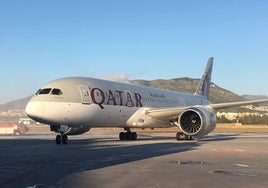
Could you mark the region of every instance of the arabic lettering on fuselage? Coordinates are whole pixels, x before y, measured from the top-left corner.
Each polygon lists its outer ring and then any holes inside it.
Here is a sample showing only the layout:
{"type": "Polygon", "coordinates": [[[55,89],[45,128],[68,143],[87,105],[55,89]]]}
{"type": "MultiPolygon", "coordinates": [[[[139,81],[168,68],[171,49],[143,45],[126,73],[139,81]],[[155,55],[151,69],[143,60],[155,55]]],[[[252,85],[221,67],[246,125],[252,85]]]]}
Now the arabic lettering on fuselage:
{"type": "Polygon", "coordinates": [[[97,104],[98,105],[103,109],[105,107],[102,105],[116,105],[120,106],[137,107],[141,107],[143,106],[141,100],[142,98],[140,94],[135,92],[135,93],[132,94],[128,91],[116,90],[114,91],[110,89],[107,91],[105,91],[99,88],[92,88],[90,91],[90,95],[93,103],[97,104]]]}
{"type": "Polygon", "coordinates": [[[154,93],[150,92],[150,96],[152,97],[163,98],[167,97],[165,95],[161,93],[162,94],[158,93],[154,93]]]}

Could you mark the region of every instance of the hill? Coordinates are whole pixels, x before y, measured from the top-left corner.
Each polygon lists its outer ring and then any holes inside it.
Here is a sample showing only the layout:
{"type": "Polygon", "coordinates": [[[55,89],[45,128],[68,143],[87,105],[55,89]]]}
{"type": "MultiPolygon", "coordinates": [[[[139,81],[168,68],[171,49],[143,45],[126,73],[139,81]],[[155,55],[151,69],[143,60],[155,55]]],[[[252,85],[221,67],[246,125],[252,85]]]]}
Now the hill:
{"type": "MultiPolygon", "coordinates": [[[[154,87],[164,89],[172,90],[189,93],[193,94],[198,86],[200,79],[184,78],[174,78],[176,79],[165,80],[161,80],[163,79],[149,81],[143,80],[135,80],[131,82],[133,83],[150,87],[154,87]]],[[[210,95],[209,97],[212,103],[217,103],[230,102],[246,100],[244,98],[232,92],[222,88],[213,83],[212,82],[210,91],[210,95]]]]}
{"type": "Polygon", "coordinates": [[[32,96],[28,97],[12,101],[5,104],[0,105],[0,111],[18,110],[24,110],[27,104],[31,97],[32,96]]]}
{"type": "Polygon", "coordinates": [[[267,96],[261,95],[242,95],[243,98],[247,100],[256,100],[263,99],[267,98],[267,96]]]}

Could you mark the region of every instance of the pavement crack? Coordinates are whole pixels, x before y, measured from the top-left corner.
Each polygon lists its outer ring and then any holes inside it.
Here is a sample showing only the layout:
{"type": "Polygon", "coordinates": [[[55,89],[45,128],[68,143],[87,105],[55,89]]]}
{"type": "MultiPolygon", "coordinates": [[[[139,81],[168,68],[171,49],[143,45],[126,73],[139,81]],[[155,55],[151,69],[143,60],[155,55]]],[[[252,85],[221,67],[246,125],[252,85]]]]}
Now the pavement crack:
{"type": "Polygon", "coordinates": [[[145,177],[155,186],[159,188],[161,188],[161,186],[156,182],[155,182],[153,178],[152,178],[146,173],[138,166],[137,165],[133,165],[131,166],[135,168],[145,177]]]}

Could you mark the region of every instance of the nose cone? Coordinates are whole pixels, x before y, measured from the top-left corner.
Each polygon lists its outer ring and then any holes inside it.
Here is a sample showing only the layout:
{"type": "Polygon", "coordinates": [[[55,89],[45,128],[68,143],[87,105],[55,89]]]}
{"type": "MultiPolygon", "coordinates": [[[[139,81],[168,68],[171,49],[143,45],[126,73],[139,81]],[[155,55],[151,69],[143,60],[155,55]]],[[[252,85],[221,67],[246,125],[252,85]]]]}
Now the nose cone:
{"type": "Polygon", "coordinates": [[[33,101],[29,101],[26,107],[25,112],[27,115],[27,116],[36,121],[41,121],[43,116],[43,106],[42,102],[33,101]]]}

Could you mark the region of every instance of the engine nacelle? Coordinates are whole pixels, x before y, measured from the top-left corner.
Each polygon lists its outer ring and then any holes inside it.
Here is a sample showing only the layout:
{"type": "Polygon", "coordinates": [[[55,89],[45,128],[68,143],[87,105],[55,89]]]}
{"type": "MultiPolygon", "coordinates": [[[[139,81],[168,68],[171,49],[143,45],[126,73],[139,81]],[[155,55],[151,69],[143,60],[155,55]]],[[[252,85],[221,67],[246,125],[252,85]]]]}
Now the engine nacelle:
{"type": "MultiPolygon", "coordinates": [[[[70,135],[79,135],[89,131],[90,129],[89,127],[85,126],[82,126],[78,127],[69,127],[67,131],[63,134],[70,135]]],[[[56,125],[50,125],[50,130],[58,133],[60,132],[60,126],[56,125]]]]}
{"type": "Polygon", "coordinates": [[[212,109],[204,107],[205,106],[196,106],[187,109],[180,114],[178,121],[178,125],[183,133],[190,136],[201,136],[206,135],[214,130],[216,126],[216,111],[212,109]]]}

